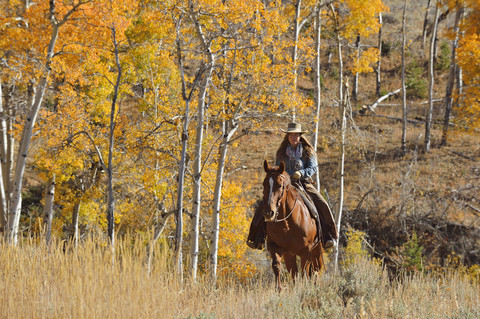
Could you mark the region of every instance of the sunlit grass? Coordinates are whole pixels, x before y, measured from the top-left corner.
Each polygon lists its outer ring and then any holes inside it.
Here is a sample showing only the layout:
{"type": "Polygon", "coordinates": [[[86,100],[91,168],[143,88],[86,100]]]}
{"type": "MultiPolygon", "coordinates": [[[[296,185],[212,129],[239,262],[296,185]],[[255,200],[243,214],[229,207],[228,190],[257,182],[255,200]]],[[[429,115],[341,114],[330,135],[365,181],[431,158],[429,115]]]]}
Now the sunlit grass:
{"type": "Polygon", "coordinates": [[[26,241],[15,247],[0,243],[0,318],[218,318],[407,318],[475,318],[480,316],[479,286],[455,273],[435,277],[422,274],[406,275],[392,280],[379,264],[364,256],[346,264],[336,274],[330,262],[328,270],[312,280],[299,278],[295,284],[285,275],[285,288],[281,293],[275,292],[270,268],[260,269],[253,280],[239,280],[233,277],[221,277],[214,286],[207,275],[202,273],[194,284],[185,273],[183,283],[173,270],[169,250],[163,250],[160,244],[155,250],[149,273],[144,239],[130,239],[118,240],[114,259],[108,246],[98,245],[96,239],[87,239],[76,250],[62,243],[55,243],[48,249],[42,242],[26,241]]]}

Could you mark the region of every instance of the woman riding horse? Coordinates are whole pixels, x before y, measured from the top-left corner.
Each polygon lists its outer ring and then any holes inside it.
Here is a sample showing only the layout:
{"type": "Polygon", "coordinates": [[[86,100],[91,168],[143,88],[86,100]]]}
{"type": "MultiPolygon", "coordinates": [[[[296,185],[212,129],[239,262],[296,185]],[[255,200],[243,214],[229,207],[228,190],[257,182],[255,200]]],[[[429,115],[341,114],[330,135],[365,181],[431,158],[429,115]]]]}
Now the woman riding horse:
{"type": "MultiPolygon", "coordinates": [[[[307,132],[302,130],[301,124],[297,123],[289,123],[287,129],[282,131],[286,134],[276,153],[276,164],[278,167],[282,161],[285,165],[285,169],[293,183],[297,185],[299,188],[303,188],[313,202],[318,213],[320,220],[316,223],[321,225],[322,241],[325,249],[330,249],[334,244],[334,239],[338,238],[336,226],[330,209],[327,203],[312,183],[311,177],[317,170],[317,163],[315,151],[310,143],[301,135],[307,132]]],[[[262,249],[265,241],[265,220],[263,216],[264,205],[262,203],[256,210],[250,226],[250,230],[247,241],[248,246],[255,249],[262,249]]],[[[318,217],[313,214],[314,218],[318,217]]]]}

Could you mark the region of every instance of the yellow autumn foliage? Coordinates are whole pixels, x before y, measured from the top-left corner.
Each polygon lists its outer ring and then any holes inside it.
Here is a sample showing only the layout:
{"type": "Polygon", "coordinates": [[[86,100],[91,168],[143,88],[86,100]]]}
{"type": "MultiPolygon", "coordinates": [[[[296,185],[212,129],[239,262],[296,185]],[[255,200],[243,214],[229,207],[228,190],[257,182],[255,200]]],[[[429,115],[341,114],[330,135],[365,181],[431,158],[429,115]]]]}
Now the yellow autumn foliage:
{"type": "Polygon", "coordinates": [[[360,56],[357,60],[356,53],[353,53],[351,57],[353,61],[352,66],[348,68],[353,74],[358,73],[369,73],[374,71],[372,65],[378,62],[379,56],[379,52],[378,48],[372,48],[362,51],[360,56]]]}

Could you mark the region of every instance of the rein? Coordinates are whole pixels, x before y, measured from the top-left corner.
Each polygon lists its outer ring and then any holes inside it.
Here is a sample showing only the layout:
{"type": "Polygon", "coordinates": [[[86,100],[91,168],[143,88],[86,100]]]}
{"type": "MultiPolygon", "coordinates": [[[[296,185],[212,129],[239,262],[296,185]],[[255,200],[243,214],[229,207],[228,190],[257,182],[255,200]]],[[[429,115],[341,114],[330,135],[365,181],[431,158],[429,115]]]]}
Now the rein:
{"type": "Polygon", "coordinates": [[[288,215],[285,218],[279,219],[278,220],[276,216],[274,220],[275,223],[284,221],[288,219],[292,214],[295,208],[296,204],[298,200],[298,198],[296,198],[295,201],[294,205],[292,209],[288,215]]]}
{"type": "MultiPolygon", "coordinates": [[[[298,200],[298,196],[297,198],[296,196],[294,204],[289,214],[285,217],[281,219],[277,219],[277,216],[274,217],[276,218],[272,221],[276,223],[278,222],[281,222],[287,220],[292,214],[296,206],[298,200]]],[[[282,194],[281,198],[282,198],[286,195],[287,187],[288,187],[291,185],[289,184],[285,186],[282,185],[284,188],[282,192],[282,194]]],[[[284,175],[282,174],[280,174],[282,178],[283,179],[284,179],[284,175]]]]}

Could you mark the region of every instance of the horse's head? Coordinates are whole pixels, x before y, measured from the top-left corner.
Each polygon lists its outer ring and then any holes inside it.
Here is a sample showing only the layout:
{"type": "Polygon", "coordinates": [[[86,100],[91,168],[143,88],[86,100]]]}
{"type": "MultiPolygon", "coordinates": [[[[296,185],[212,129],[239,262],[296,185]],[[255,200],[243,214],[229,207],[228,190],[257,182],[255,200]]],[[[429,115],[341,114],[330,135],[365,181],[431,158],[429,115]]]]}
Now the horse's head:
{"type": "Polygon", "coordinates": [[[289,175],[285,173],[285,166],[283,162],[280,163],[280,166],[271,167],[266,159],[264,162],[264,169],[266,173],[266,176],[263,182],[264,193],[263,202],[264,206],[264,210],[263,214],[266,221],[271,221],[275,220],[278,214],[278,210],[280,206],[284,200],[286,188],[290,181],[289,175]]]}

